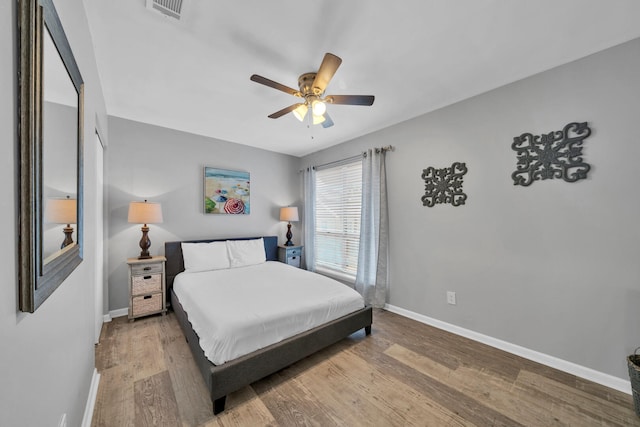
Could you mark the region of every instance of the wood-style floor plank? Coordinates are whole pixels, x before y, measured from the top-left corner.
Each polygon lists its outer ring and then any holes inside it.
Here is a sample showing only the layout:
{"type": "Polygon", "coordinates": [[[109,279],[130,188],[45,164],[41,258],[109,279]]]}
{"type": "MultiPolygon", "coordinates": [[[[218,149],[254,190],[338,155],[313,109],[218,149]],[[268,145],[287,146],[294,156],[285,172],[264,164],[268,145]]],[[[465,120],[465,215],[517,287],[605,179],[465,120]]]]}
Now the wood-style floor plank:
{"type": "Polygon", "coordinates": [[[635,415],[631,396],[484,345],[382,310],[375,310],[372,335],[367,336],[361,331],[276,373],[229,395],[225,411],[214,417],[207,389],[173,313],[138,319],[130,324],[122,317],[104,325],[99,344],[96,348],[96,365],[101,376],[92,423],[95,427],[160,425],[190,427],[291,426],[484,426],[640,426],[640,418],[635,415]]]}
{"type": "Polygon", "coordinates": [[[158,322],[162,346],[164,350],[164,364],[169,374],[175,395],[180,417],[185,426],[198,425],[212,418],[213,412],[208,390],[200,372],[197,367],[178,323],[166,316],[158,322]]]}
{"type": "Polygon", "coordinates": [[[134,383],[130,365],[124,364],[120,366],[113,366],[108,369],[102,370],[93,415],[92,426],[97,427],[102,427],[119,426],[126,427],[133,426],[135,418],[134,407],[134,383]]]}
{"type": "Polygon", "coordinates": [[[206,422],[202,427],[235,427],[258,426],[277,426],[279,425],[260,397],[258,397],[251,387],[247,386],[238,391],[233,393],[227,397],[227,407],[224,412],[206,422]]]}
{"type": "Polygon", "coordinates": [[[550,401],[554,403],[551,408],[551,413],[561,412],[561,410],[572,413],[581,414],[577,416],[580,419],[596,419],[601,418],[604,423],[611,422],[618,425],[634,425],[638,420],[632,406],[627,405],[623,406],[584,391],[566,386],[566,385],[528,371],[522,370],[518,378],[518,384],[524,384],[530,389],[534,389],[541,393],[545,393],[550,401]],[[591,408],[599,408],[596,414],[591,408]]]}
{"type": "Polygon", "coordinates": [[[301,376],[298,380],[307,382],[307,387],[317,395],[323,392],[329,393],[334,400],[333,405],[342,407],[345,412],[349,410],[349,406],[361,406],[360,419],[373,418],[381,421],[386,425],[419,425],[426,420],[430,420],[435,425],[452,425],[461,426],[470,424],[449,409],[439,404],[417,390],[389,375],[382,370],[348,350],[326,361],[311,369],[310,375],[301,376]],[[337,391],[341,384],[349,385],[341,394],[337,391]]]}
{"type": "Polygon", "coordinates": [[[168,372],[165,371],[134,382],[134,393],[135,423],[136,427],[153,426],[180,426],[178,408],[168,372]]]}
{"type": "Polygon", "coordinates": [[[552,426],[558,424],[544,408],[539,406],[535,401],[523,406],[522,401],[514,389],[514,382],[505,380],[482,371],[462,366],[452,370],[435,363],[429,358],[413,352],[398,345],[394,345],[387,350],[386,354],[422,373],[448,385],[488,407],[499,412],[524,425],[534,420],[536,425],[552,426]]]}

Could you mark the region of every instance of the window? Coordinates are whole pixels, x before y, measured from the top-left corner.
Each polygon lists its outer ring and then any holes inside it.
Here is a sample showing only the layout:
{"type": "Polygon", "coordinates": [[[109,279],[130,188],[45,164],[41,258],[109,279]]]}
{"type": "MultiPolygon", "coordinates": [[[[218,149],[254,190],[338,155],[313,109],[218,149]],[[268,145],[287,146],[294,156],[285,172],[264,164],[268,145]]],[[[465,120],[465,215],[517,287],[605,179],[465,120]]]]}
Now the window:
{"type": "Polygon", "coordinates": [[[316,271],[323,273],[332,274],[351,281],[355,281],[358,258],[362,188],[362,160],[351,161],[351,162],[316,170],[316,192],[315,255],[316,271]]]}

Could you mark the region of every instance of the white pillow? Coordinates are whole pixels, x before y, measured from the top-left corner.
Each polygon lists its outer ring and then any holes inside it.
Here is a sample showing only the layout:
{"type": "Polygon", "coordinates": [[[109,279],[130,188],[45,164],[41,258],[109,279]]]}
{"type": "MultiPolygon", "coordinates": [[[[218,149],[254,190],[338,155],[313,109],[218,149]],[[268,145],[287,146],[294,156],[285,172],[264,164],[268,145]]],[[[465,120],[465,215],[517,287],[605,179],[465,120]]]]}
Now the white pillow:
{"type": "Polygon", "coordinates": [[[266,262],[266,257],[263,239],[244,240],[228,240],[227,245],[228,255],[231,268],[258,264],[266,262]]]}
{"type": "Polygon", "coordinates": [[[194,272],[211,270],[226,269],[230,268],[226,242],[222,241],[217,242],[199,243],[181,243],[182,250],[185,269],[186,272],[194,272]]]}

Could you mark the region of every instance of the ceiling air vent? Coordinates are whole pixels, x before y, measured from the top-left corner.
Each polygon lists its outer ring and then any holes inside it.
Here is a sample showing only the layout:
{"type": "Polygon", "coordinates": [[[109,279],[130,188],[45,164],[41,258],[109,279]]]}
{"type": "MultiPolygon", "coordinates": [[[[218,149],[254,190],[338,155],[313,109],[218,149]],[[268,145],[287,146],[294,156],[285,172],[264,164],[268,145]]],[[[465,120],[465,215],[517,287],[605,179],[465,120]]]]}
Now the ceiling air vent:
{"type": "Polygon", "coordinates": [[[152,9],[157,11],[165,15],[180,20],[184,1],[182,0],[146,0],[146,5],[148,9],[152,9]]]}

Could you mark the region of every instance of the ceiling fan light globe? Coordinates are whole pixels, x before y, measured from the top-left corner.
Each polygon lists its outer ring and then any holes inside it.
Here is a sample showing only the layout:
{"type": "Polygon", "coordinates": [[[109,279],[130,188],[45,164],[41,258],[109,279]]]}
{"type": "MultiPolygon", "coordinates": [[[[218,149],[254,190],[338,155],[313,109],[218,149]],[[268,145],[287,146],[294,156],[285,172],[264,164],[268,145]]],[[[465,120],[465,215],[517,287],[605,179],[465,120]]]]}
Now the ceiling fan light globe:
{"type": "Polygon", "coordinates": [[[326,104],[323,102],[319,100],[314,100],[312,103],[312,109],[314,116],[323,116],[326,111],[326,104]]]}
{"type": "Polygon", "coordinates": [[[293,114],[298,120],[302,122],[307,114],[308,108],[305,104],[303,104],[299,106],[294,110],[293,109],[293,114]]]}
{"type": "Polygon", "coordinates": [[[326,119],[324,116],[325,115],[317,115],[313,114],[313,123],[314,125],[323,123],[326,119]]]}

